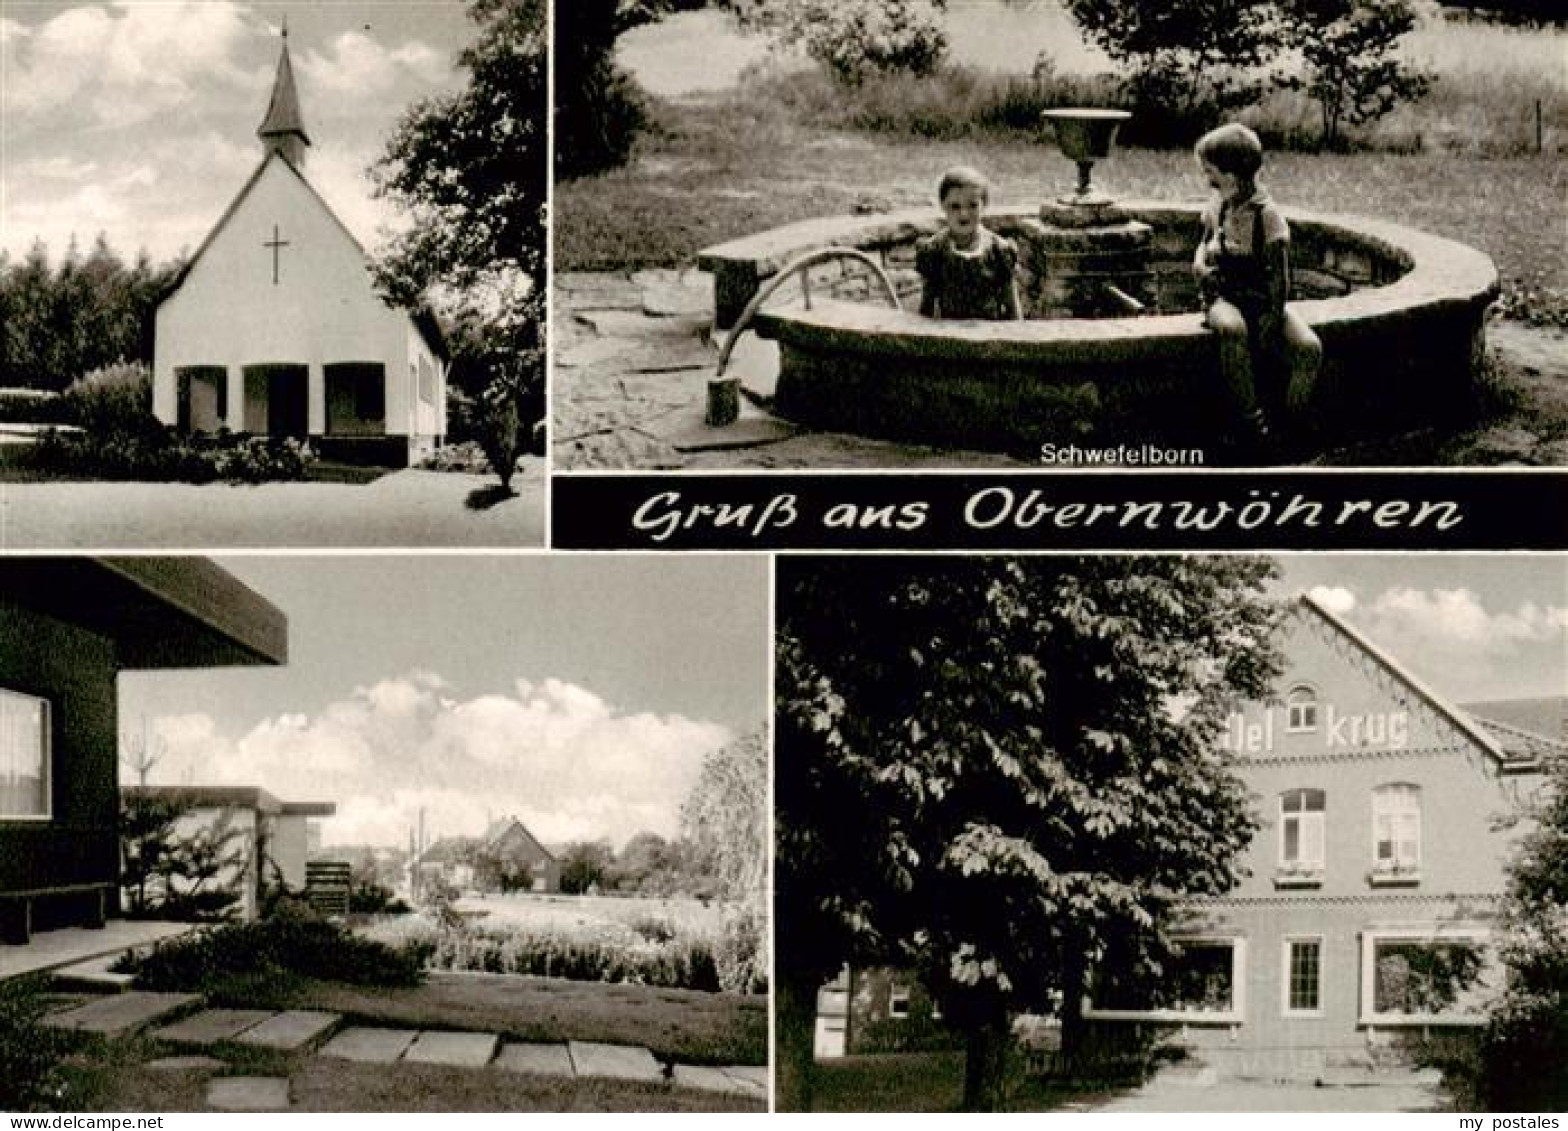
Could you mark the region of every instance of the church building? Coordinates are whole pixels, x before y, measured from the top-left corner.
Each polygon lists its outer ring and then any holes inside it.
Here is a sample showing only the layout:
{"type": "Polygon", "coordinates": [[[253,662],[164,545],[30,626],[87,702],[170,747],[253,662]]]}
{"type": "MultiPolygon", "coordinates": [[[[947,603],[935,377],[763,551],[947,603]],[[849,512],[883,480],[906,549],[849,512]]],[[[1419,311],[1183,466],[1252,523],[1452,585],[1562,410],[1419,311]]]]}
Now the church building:
{"type": "Polygon", "coordinates": [[[376,291],[365,250],[304,176],[309,141],[300,107],[285,32],[271,99],[258,133],[264,150],[259,165],[189,261],[155,314],[154,412],[162,422],[193,432],[230,432],[307,440],[319,455],[350,462],[402,467],[432,452],[446,431],[446,364],[440,331],[429,314],[393,308],[376,291]]]}

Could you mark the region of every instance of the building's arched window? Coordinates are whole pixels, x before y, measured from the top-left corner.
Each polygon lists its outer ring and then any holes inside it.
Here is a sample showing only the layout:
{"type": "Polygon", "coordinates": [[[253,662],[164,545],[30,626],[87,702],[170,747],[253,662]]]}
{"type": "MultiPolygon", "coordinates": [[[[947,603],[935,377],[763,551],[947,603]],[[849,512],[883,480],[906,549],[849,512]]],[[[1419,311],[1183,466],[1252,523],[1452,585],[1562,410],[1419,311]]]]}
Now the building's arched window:
{"type": "Polygon", "coordinates": [[[1374,872],[1384,874],[1410,874],[1419,871],[1421,851],[1421,795],[1419,786],[1408,783],[1391,783],[1374,788],[1372,795],[1373,862],[1374,872]]]}
{"type": "Polygon", "coordinates": [[[1286,698],[1287,722],[1287,732],[1306,732],[1315,731],[1318,726],[1318,699],[1316,691],[1308,685],[1299,685],[1290,689],[1286,698]]]}
{"type": "Polygon", "coordinates": [[[1287,791],[1280,797],[1280,866],[1283,871],[1305,873],[1321,872],[1324,864],[1326,796],[1323,790],[1304,788],[1287,791]]]}

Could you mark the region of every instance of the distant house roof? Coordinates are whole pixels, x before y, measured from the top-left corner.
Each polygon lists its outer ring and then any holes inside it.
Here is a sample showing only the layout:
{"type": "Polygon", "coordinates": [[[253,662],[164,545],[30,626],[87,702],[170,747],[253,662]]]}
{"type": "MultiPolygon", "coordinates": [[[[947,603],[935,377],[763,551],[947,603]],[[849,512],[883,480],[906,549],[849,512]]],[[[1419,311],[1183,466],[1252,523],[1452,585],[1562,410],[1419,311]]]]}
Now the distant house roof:
{"type": "Polygon", "coordinates": [[[1568,740],[1568,696],[1548,696],[1543,697],[1485,701],[1461,704],[1461,708],[1475,718],[1525,731],[1556,741],[1568,740]]]}
{"type": "Polygon", "coordinates": [[[283,664],[288,660],[288,624],[283,612],[208,559],[193,557],[8,557],[0,558],[0,597],[114,638],[119,666],[125,669],[162,669],[283,664]]]}
{"type": "Polygon", "coordinates": [[[284,802],[259,787],[235,786],[156,786],[126,785],[121,788],[122,796],[166,799],[197,807],[250,809],[269,815],[282,815],[312,817],[327,817],[336,814],[336,805],[331,802],[284,802]]]}
{"type": "Polygon", "coordinates": [[[555,858],[554,854],[540,842],[516,816],[508,816],[492,823],[484,834],[483,843],[487,845],[495,845],[515,831],[548,859],[553,862],[555,858]]]}
{"type": "Polygon", "coordinates": [[[461,863],[465,858],[479,843],[475,838],[460,836],[441,837],[428,846],[415,862],[417,865],[461,863]]]}

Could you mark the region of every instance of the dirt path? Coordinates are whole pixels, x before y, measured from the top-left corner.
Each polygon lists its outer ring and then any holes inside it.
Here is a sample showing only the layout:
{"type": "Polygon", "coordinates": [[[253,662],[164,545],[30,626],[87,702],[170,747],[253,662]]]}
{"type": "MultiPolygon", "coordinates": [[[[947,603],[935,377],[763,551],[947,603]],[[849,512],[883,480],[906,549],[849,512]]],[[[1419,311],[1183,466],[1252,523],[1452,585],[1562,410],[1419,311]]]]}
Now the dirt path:
{"type": "Polygon", "coordinates": [[[496,486],[493,476],[411,470],[396,472],[369,484],[281,483],[247,486],[152,483],[0,483],[0,547],[5,550],[212,549],[267,547],[333,548],[350,547],[535,547],[544,545],[545,477],[542,459],[529,458],[512,483],[517,495],[490,506],[487,492],[496,486]]]}

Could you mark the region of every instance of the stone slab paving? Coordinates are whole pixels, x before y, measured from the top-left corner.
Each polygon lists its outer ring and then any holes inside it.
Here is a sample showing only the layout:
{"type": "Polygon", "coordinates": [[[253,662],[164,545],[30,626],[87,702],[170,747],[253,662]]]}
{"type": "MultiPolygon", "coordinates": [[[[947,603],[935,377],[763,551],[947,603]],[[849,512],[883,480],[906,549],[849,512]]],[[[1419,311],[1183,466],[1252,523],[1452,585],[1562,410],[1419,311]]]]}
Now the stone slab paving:
{"type": "Polygon", "coordinates": [[[152,1035],[157,1039],[177,1043],[208,1046],[231,1040],[241,1033],[267,1020],[273,1015],[271,1011],[249,1010],[209,1009],[194,1014],[168,1026],[155,1030],[152,1035]]]}
{"type": "Polygon", "coordinates": [[[756,1088],[748,1081],[728,1075],[722,1068],[709,1066],[697,1066],[677,1064],[673,1068],[673,1081],[676,1087],[752,1097],[758,1095],[756,1088]]]}
{"type": "Polygon", "coordinates": [[[201,1055],[186,1055],[160,1058],[145,1062],[144,1068],[154,1071],[208,1071],[223,1068],[225,1062],[209,1056],[201,1055]]]}
{"type": "Polygon", "coordinates": [[[419,1034],[416,1030],[352,1027],[340,1032],[320,1050],[320,1056],[372,1063],[392,1063],[398,1060],[419,1034]]]}
{"type": "Polygon", "coordinates": [[[305,1010],[293,1010],[276,1014],[238,1036],[237,1042],[246,1045],[290,1051],[302,1048],[310,1044],[332,1029],[341,1020],[340,1015],[326,1012],[305,1010]]]}
{"type": "Polygon", "coordinates": [[[643,1047],[572,1041],[568,1046],[575,1075],[579,1077],[597,1077],[659,1083],[665,1079],[662,1067],[649,1050],[643,1047]]]}
{"type": "Polygon", "coordinates": [[[289,1106],[289,1082],[287,1078],[258,1077],[218,1077],[208,1083],[206,1102],[209,1107],[224,1111],[269,1111],[286,1110],[289,1106]]]}
{"type": "Polygon", "coordinates": [[[117,1037],[140,1029],[192,1005],[201,1000],[195,994],[131,991],[97,999],[50,1016],[45,1023],[54,1028],[94,1033],[108,1037],[117,1037]]]}
{"type": "Polygon", "coordinates": [[[490,1063],[496,1052],[498,1037],[494,1033],[422,1031],[403,1054],[403,1061],[457,1066],[482,1067],[490,1063]]]}
{"type": "Polygon", "coordinates": [[[574,1075],[572,1060],[566,1044],[528,1043],[506,1043],[494,1063],[502,1070],[533,1075],[569,1077],[574,1075]]]}

